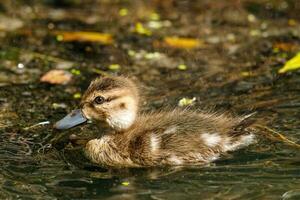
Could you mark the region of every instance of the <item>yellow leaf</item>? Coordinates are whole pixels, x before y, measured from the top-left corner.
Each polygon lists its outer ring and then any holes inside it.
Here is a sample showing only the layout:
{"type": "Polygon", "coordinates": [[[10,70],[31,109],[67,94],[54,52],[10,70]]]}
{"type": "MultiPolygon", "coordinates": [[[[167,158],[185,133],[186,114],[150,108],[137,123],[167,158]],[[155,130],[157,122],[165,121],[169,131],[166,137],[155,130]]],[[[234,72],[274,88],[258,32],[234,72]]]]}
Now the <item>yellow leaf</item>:
{"type": "Polygon", "coordinates": [[[121,183],[123,186],[129,186],[130,184],[130,183],[126,181],[121,183]]]}
{"type": "Polygon", "coordinates": [[[73,70],[72,68],[71,73],[75,75],[80,75],[81,74],[80,70],[74,69],[73,70]]]}
{"type": "Polygon", "coordinates": [[[187,66],[185,64],[181,64],[177,66],[178,69],[183,71],[186,70],[187,70],[187,66]]]}
{"type": "Polygon", "coordinates": [[[297,21],[293,19],[289,19],[288,21],[288,25],[291,26],[296,26],[297,25],[297,21]]]}
{"type": "Polygon", "coordinates": [[[128,9],[124,8],[123,8],[119,10],[119,14],[120,16],[124,16],[128,15],[128,9]]]}
{"type": "Polygon", "coordinates": [[[98,42],[104,44],[112,44],[114,41],[112,35],[108,33],[89,32],[80,31],[76,32],[72,32],[58,31],[59,32],[55,32],[57,40],[60,41],[66,42],[73,41],[83,41],[94,42],[98,42]]]}
{"type": "Polygon", "coordinates": [[[160,15],[158,13],[154,12],[152,12],[149,17],[150,19],[156,21],[160,19],[160,15]]]}
{"type": "Polygon", "coordinates": [[[180,107],[185,106],[192,105],[196,100],[196,99],[194,96],[192,99],[188,98],[184,98],[180,99],[179,103],[178,101],[178,106],[182,106],[180,107]]]}
{"type": "Polygon", "coordinates": [[[80,99],[81,97],[81,93],[78,92],[74,94],[73,97],[75,99],[80,99]]]}
{"type": "Polygon", "coordinates": [[[139,34],[144,35],[150,36],[152,33],[151,31],[144,27],[142,23],[138,22],[137,24],[136,22],[135,29],[134,31],[139,34]]]}
{"type": "Polygon", "coordinates": [[[131,56],[131,57],[136,55],[136,52],[133,50],[128,50],[128,55],[131,56]]]}
{"type": "Polygon", "coordinates": [[[119,70],[121,66],[118,64],[112,64],[110,65],[109,65],[108,69],[109,67],[109,69],[114,71],[119,70]]]}
{"type": "Polygon", "coordinates": [[[241,76],[246,77],[251,76],[251,72],[243,71],[245,72],[241,72],[241,76]]]}
{"type": "Polygon", "coordinates": [[[280,69],[279,69],[278,73],[286,73],[284,72],[295,70],[300,68],[300,51],[298,54],[286,62],[284,66],[280,69]]]}
{"type": "Polygon", "coordinates": [[[164,39],[164,43],[169,46],[171,47],[178,48],[184,48],[188,49],[200,47],[202,44],[203,46],[203,42],[197,39],[192,38],[188,38],[170,37],[165,37],[164,39]]]}

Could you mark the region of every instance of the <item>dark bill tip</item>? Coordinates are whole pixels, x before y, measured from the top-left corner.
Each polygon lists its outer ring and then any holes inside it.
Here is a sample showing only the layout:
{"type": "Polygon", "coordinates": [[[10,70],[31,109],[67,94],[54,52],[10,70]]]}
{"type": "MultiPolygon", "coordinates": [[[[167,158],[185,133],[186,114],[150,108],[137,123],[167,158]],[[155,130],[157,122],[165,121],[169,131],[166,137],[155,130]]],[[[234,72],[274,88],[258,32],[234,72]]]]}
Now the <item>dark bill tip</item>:
{"type": "Polygon", "coordinates": [[[80,109],[75,109],[77,110],[74,110],[62,119],[59,121],[55,123],[54,128],[59,129],[68,129],[80,124],[81,124],[87,121],[87,118],[85,117],[80,109]]]}

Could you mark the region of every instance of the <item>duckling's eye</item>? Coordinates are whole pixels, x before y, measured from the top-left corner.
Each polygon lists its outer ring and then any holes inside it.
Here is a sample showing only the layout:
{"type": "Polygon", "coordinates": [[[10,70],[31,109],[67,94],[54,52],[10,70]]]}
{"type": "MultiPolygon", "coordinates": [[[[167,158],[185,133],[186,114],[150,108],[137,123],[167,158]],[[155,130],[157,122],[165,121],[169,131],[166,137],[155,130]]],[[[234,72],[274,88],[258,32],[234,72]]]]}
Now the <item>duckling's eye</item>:
{"type": "Polygon", "coordinates": [[[105,98],[101,96],[97,96],[94,100],[94,101],[96,104],[100,104],[104,103],[105,99],[105,98]]]}

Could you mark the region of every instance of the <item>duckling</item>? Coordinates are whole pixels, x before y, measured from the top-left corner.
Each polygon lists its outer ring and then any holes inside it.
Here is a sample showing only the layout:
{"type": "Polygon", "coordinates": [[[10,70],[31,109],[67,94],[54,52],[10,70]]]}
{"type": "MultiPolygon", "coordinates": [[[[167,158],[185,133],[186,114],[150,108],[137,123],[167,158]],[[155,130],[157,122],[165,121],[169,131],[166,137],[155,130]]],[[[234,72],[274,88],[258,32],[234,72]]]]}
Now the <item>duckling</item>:
{"type": "Polygon", "coordinates": [[[175,166],[196,165],[200,165],[207,164],[218,159],[227,152],[236,150],[251,144],[255,141],[255,135],[246,129],[252,124],[247,121],[248,117],[234,117],[228,114],[196,111],[185,109],[162,110],[157,112],[143,113],[139,112],[140,104],[140,91],[134,82],[126,77],[119,76],[117,77],[103,77],[95,79],[90,85],[82,97],[80,109],[74,111],[55,124],[55,128],[60,129],[65,129],[73,127],[89,120],[101,121],[109,125],[112,129],[111,133],[102,136],[98,138],[89,140],[84,147],[84,151],[87,158],[92,162],[102,166],[113,167],[143,167],[169,165],[175,166]]]}

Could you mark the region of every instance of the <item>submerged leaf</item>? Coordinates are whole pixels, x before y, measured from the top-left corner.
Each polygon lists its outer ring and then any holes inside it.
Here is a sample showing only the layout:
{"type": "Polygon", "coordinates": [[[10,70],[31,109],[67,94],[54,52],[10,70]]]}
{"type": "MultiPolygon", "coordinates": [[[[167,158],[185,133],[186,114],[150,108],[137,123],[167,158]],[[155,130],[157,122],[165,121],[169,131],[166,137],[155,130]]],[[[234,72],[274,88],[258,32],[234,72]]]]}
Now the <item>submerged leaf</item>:
{"type": "Polygon", "coordinates": [[[7,16],[1,15],[0,16],[0,31],[14,31],[18,29],[23,27],[25,23],[19,19],[15,18],[11,18],[7,16]]]}
{"type": "Polygon", "coordinates": [[[240,73],[241,76],[246,77],[253,76],[253,73],[249,71],[244,71],[240,73]]]}
{"type": "Polygon", "coordinates": [[[288,25],[291,26],[296,26],[297,25],[297,21],[294,19],[289,19],[288,21],[288,25]]]}
{"type": "Polygon", "coordinates": [[[273,46],[273,52],[277,53],[276,52],[276,51],[278,52],[279,50],[284,51],[292,51],[296,49],[297,47],[297,45],[293,43],[283,42],[276,42],[278,43],[274,43],[273,46]]]}
{"type": "Polygon", "coordinates": [[[71,32],[59,31],[61,32],[56,32],[57,36],[56,36],[58,41],[62,41],[66,42],[73,41],[83,41],[94,42],[98,42],[104,44],[113,44],[114,42],[114,40],[111,34],[107,33],[89,32],[77,31],[79,32],[71,32]]]}
{"type": "Polygon", "coordinates": [[[280,69],[279,69],[278,73],[284,73],[290,71],[295,70],[300,68],[300,51],[298,54],[286,62],[284,66],[280,69]]]}

